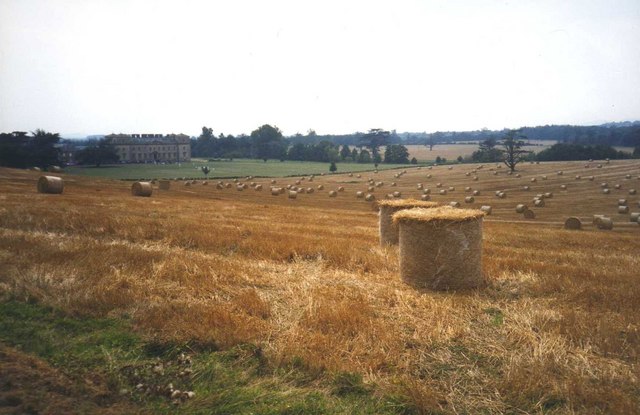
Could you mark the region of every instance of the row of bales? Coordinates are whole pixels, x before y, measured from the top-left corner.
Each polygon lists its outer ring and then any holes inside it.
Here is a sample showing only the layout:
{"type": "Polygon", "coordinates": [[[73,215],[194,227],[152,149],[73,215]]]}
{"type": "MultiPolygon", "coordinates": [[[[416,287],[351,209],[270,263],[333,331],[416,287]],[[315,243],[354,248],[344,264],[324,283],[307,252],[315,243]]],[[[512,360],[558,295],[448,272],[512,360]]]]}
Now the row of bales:
{"type": "MultiPolygon", "coordinates": [[[[483,171],[494,173],[502,169],[501,165],[490,167],[477,165],[468,171],[461,171],[467,181],[463,194],[458,193],[459,182],[446,184],[448,180],[459,176],[456,171],[446,177],[438,176],[439,181],[429,188],[427,183],[440,173],[431,167],[425,167],[425,173],[420,172],[421,167],[411,169],[409,176],[415,177],[418,172],[420,182],[412,184],[418,192],[417,196],[407,189],[406,170],[383,174],[378,178],[368,177],[357,185],[363,187],[348,186],[348,190],[339,182],[332,188],[330,184],[312,184],[314,176],[302,177],[286,185],[277,183],[289,181],[289,179],[271,180],[271,185],[264,184],[274,197],[282,195],[290,199],[297,199],[301,194],[324,193],[324,197],[335,198],[342,193],[351,195],[357,199],[373,202],[375,200],[398,200],[408,197],[417,197],[423,201],[429,201],[435,198],[449,199],[448,204],[457,208],[461,205],[459,201],[450,201],[453,194],[460,194],[460,200],[466,205],[480,208],[488,214],[492,212],[492,203],[484,202],[492,193],[486,190],[486,185],[477,186],[483,171]]],[[[503,179],[494,193],[496,199],[503,201],[513,199],[513,209],[525,219],[536,219],[535,209],[549,207],[550,200],[554,197],[554,191],[543,191],[526,200],[521,199],[522,192],[518,192],[518,187],[509,186],[503,179]]],[[[532,182],[519,188],[527,192],[535,190],[536,182],[549,180],[549,184],[562,194],[569,194],[572,190],[571,183],[565,180],[567,175],[564,170],[558,170],[554,176],[558,178],[552,184],[550,174],[537,174],[532,177],[523,177],[524,173],[516,173],[511,176],[532,182]],[[559,179],[564,181],[557,183],[559,179]]],[[[243,180],[234,178],[231,182],[218,181],[214,187],[221,190],[234,188],[238,191],[252,190],[263,191],[263,184],[259,183],[250,175],[243,180]]],[[[631,196],[638,194],[633,187],[614,182],[609,184],[611,177],[606,177],[606,181],[599,183],[602,188],[623,191],[631,196]]],[[[175,183],[165,180],[156,181],[161,190],[167,190],[175,183]]],[[[619,207],[617,211],[621,214],[630,214],[630,221],[637,216],[629,208],[619,207]]],[[[190,186],[201,183],[207,185],[214,182],[204,181],[186,180],[183,185],[190,186]]],[[[134,190],[132,185],[132,195],[149,196],[149,190],[134,190]]],[[[504,202],[498,203],[500,215],[505,211],[504,202]]],[[[348,173],[348,177],[362,178],[362,174],[348,173]]],[[[447,166],[447,171],[458,170],[460,166],[447,166]]],[[[595,182],[595,176],[588,176],[586,182],[595,182]]],[[[551,206],[557,207],[566,203],[560,200],[551,206]]],[[[582,175],[576,175],[573,180],[582,180],[582,175]]],[[[630,180],[634,177],[627,174],[624,179],[630,180]]],[[[345,177],[345,175],[333,175],[330,177],[345,177]]],[[[544,190],[550,190],[548,184],[544,190]]]]}

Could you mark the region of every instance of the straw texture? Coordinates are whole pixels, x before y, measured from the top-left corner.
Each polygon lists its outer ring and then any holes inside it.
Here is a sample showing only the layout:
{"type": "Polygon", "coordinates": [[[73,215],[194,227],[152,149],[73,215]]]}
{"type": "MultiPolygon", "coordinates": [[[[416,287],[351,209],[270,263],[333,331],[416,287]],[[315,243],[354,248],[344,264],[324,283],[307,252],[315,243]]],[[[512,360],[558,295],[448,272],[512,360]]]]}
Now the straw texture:
{"type": "Polygon", "coordinates": [[[409,199],[392,199],[388,200],[383,200],[378,202],[379,212],[379,225],[380,243],[382,246],[387,245],[398,245],[398,227],[393,224],[392,218],[395,213],[403,209],[409,209],[418,207],[428,209],[437,207],[438,203],[425,201],[409,199]]]}
{"type": "Polygon", "coordinates": [[[38,180],[37,185],[37,189],[38,193],[57,194],[62,194],[64,185],[62,179],[58,177],[52,176],[41,176],[38,180]]]}

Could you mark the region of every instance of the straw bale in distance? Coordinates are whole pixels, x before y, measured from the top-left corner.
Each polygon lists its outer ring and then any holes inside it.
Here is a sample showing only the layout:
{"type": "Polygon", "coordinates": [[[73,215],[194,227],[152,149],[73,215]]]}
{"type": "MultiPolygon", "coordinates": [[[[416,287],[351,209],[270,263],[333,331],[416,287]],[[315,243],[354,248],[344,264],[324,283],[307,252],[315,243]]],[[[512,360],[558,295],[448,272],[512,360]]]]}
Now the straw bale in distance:
{"type": "Polygon", "coordinates": [[[465,209],[454,209],[447,206],[429,209],[417,208],[400,211],[393,216],[393,221],[399,225],[399,239],[400,271],[402,280],[412,286],[437,290],[451,290],[473,288],[483,285],[482,266],[482,219],[485,213],[479,210],[465,209]]]}
{"type": "Polygon", "coordinates": [[[474,190],[472,194],[474,195],[472,196],[480,196],[481,192],[478,190],[474,190]]]}
{"type": "Polygon", "coordinates": [[[492,207],[488,205],[484,205],[479,209],[487,215],[491,215],[492,211],[492,207]]]}
{"type": "Polygon", "coordinates": [[[581,229],[582,224],[580,220],[576,217],[569,217],[569,218],[565,220],[564,227],[566,229],[577,230],[581,229]]]}
{"type": "Polygon", "coordinates": [[[257,184],[254,188],[255,191],[262,191],[263,186],[261,184],[257,184]]]}
{"type": "Polygon", "coordinates": [[[635,222],[640,223],[640,212],[632,212],[630,215],[630,222],[635,222]]]}
{"type": "Polygon", "coordinates": [[[474,197],[472,196],[468,196],[466,197],[465,198],[465,203],[473,203],[474,201],[474,197]]]}
{"type": "Polygon", "coordinates": [[[281,188],[273,187],[271,189],[271,195],[273,196],[277,196],[281,194],[280,189],[281,188]]]}
{"type": "Polygon", "coordinates": [[[609,230],[613,229],[613,223],[612,219],[608,217],[604,216],[600,217],[596,224],[598,228],[598,229],[609,230]]]}
{"type": "Polygon", "coordinates": [[[332,191],[329,192],[329,197],[335,197],[337,196],[337,192],[332,190],[332,191]]]}
{"type": "Polygon", "coordinates": [[[637,193],[638,192],[634,189],[631,189],[628,191],[629,195],[636,195],[637,193]]]}
{"type": "Polygon", "coordinates": [[[528,209],[526,205],[522,204],[518,204],[516,207],[516,213],[522,213],[526,210],[528,209]]]}
{"type": "Polygon", "coordinates": [[[426,194],[422,194],[424,195],[421,195],[421,200],[424,201],[429,201],[431,199],[430,195],[426,194]]]}
{"type": "Polygon", "coordinates": [[[54,176],[48,176],[46,175],[39,178],[37,184],[37,189],[38,193],[55,194],[59,194],[63,193],[64,184],[62,178],[54,176]]]}
{"type": "Polygon", "coordinates": [[[151,196],[153,191],[153,187],[151,183],[149,182],[139,182],[141,181],[133,183],[133,184],[131,188],[131,192],[133,196],[149,197],[151,196]]]}
{"type": "Polygon", "coordinates": [[[363,198],[364,196],[364,192],[360,191],[357,191],[356,194],[356,198],[363,198]]]}
{"type": "Polygon", "coordinates": [[[375,196],[371,194],[367,194],[365,197],[365,201],[370,202],[371,202],[375,200],[375,196]]]}
{"type": "Polygon", "coordinates": [[[626,199],[619,199],[618,202],[618,206],[626,206],[628,203],[626,199]]]}
{"type": "Polygon", "coordinates": [[[621,214],[625,214],[629,213],[629,207],[627,206],[618,206],[618,213],[621,214]]]}
{"type": "Polygon", "coordinates": [[[297,192],[295,191],[289,191],[288,194],[288,198],[291,199],[296,199],[297,197],[297,192]]]}
{"type": "Polygon", "coordinates": [[[522,212],[525,219],[535,219],[535,213],[531,210],[527,208],[522,212]]]}
{"type": "Polygon", "coordinates": [[[396,245],[398,242],[398,227],[392,223],[392,216],[397,212],[404,209],[409,209],[418,207],[423,208],[434,208],[438,206],[438,204],[434,202],[421,201],[412,199],[406,199],[398,200],[392,199],[378,202],[379,212],[379,226],[380,244],[384,246],[385,244],[396,245]]]}

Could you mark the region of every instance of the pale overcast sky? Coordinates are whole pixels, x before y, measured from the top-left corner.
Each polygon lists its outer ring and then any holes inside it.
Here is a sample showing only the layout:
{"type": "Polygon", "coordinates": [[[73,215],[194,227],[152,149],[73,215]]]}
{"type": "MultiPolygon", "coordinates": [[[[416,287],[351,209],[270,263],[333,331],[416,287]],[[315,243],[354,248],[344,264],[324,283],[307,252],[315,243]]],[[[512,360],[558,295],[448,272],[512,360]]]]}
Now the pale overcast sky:
{"type": "Polygon", "coordinates": [[[41,128],[66,135],[120,132],[199,134],[203,125],[212,127],[215,133],[247,133],[265,123],[279,126],[285,134],[304,133],[311,128],[320,133],[344,133],[379,128],[414,131],[489,129],[550,124],[585,124],[640,119],[640,0],[612,0],[492,1],[488,0],[394,1],[259,1],[0,0],[0,132],[41,128]]]}

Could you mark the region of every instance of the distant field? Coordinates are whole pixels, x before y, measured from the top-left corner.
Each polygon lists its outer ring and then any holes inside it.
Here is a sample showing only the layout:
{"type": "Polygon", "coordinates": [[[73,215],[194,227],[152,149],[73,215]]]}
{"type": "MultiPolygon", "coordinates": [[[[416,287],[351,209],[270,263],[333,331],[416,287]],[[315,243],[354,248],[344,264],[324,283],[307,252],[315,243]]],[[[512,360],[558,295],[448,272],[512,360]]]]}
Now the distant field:
{"type": "MultiPolygon", "coordinates": [[[[283,162],[271,160],[265,163],[261,160],[240,159],[229,161],[209,162],[203,159],[196,159],[188,163],[164,165],[142,164],[130,164],[106,166],[98,168],[81,166],[67,168],[67,173],[87,176],[120,179],[159,178],[179,178],[183,177],[196,178],[205,178],[199,167],[206,165],[213,169],[208,177],[239,177],[252,175],[258,177],[277,177],[297,175],[329,173],[329,163],[290,161],[283,162]]],[[[337,163],[338,172],[361,171],[374,170],[373,164],[346,163],[337,163]]],[[[402,167],[407,165],[381,164],[379,170],[402,167]]]]}
{"type": "MultiPolygon", "coordinates": [[[[410,158],[414,157],[421,162],[431,161],[435,160],[438,156],[445,158],[449,161],[454,161],[460,156],[464,157],[469,156],[475,151],[478,150],[478,144],[444,144],[440,145],[434,145],[432,152],[425,145],[407,145],[408,151],[409,149],[410,158]]],[[[526,149],[537,153],[547,148],[556,143],[555,141],[542,141],[530,140],[529,142],[532,146],[527,146],[526,149]]]]}

